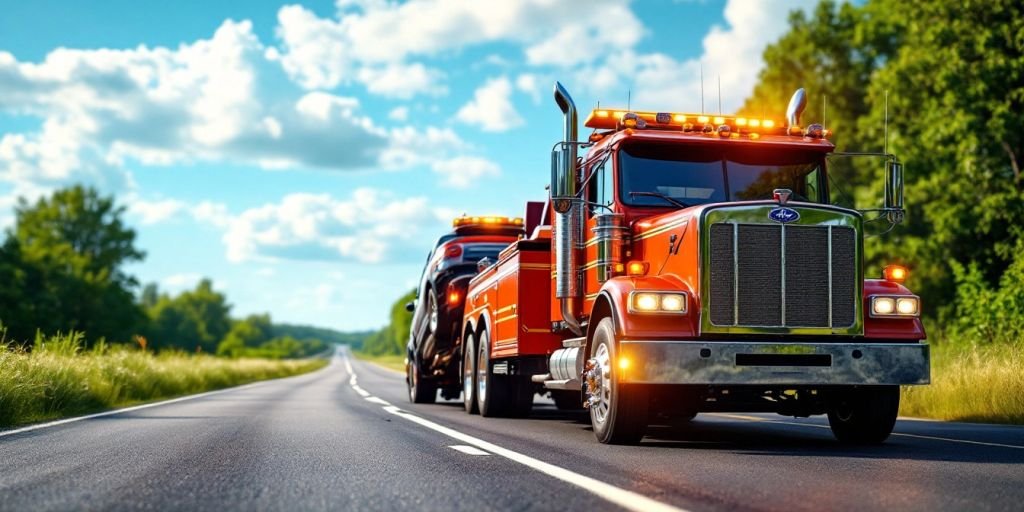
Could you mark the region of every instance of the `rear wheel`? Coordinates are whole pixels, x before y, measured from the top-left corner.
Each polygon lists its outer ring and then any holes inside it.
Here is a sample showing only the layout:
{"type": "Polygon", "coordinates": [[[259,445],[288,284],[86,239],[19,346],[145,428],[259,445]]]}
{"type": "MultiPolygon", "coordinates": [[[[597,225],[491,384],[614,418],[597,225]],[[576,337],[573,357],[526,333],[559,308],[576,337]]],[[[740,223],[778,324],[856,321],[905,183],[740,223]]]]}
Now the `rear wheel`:
{"type": "Polygon", "coordinates": [[[500,387],[495,385],[495,379],[490,367],[489,351],[490,347],[489,333],[485,328],[479,335],[479,345],[477,349],[476,376],[476,393],[478,408],[481,415],[487,417],[499,416],[504,403],[500,387]]]}
{"type": "Polygon", "coordinates": [[[647,427],[649,399],[647,389],[640,385],[620,383],[619,370],[615,364],[617,347],[611,318],[604,318],[597,325],[590,349],[590,360],[591,368],[587,374],[588,395],[591,403],[590,414],[594,434],[600,442],[608,444],[636,444],[641,440],[647,427]]]}
{"type": "Polygon", "coordinates": [[[900,386],[872,386],[844,390],[830,400],[828,415],[829,423],[834,436],[841,442],[851,444],[880,444],[888,438],[894,427],[898,413],[900,398],[900,386]]]}
{"type": "Polygon", "coordinates": [[[478,409],[476,391],[477,387],[476,382],[476,367],[475,336],[471,333],[467,333],[465,337],[465,343],[461,365],[462,367],[463,396],[464,406],[467,413],[472,414],[478,413],[478,409]]]}
{"type": "Polygon", "coordinates": [[[436,401],[437,387],[431,383],[423,380],[417,358],[411,354],[409,363],[406,365],[407,369],[407,382],[410,402],[415,403],[433,403],[436,401]]]}

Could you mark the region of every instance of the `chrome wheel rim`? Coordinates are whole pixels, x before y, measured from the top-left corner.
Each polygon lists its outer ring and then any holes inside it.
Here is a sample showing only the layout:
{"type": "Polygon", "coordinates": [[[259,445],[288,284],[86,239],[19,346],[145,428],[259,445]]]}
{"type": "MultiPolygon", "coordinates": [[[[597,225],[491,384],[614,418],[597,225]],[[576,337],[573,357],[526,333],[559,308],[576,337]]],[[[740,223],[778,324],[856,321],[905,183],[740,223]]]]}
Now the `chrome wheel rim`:
{"type": "Polygon", "coordinates": [[[599,371],[597,377],[598,384],[597,403],[591,406],[591,413],[596,423],[604,424],[607,419],[610,410],[611,398],[611,370],[610,355],[606,345],[602,342],[598,347],[593,359],[599,371]]]}
{"type": "Polygon", "coordinates": [[[488,338],[485,336],[480,339],[480,345],[478,348],[478,353],[476,369],[477,371],[477,393],[478,403],[483,404],[486,399],[487,375],[488,367],[487,354],[488,348],[487,346],[489,342],[488,338]]]}
{"type": "Polygon", "coordinates": [[[463,375],[463,398],[466,403],[470,403],[472,396],[473,384],[472,380],[473,376],[473,371],[471,358],[473,357],[471,345],[467,345],[467,349],[464,354],[462,365],[463,375]]]}
{"type": "Polygon", "coordinates": [[[433,293],[431,292],[429,299],[429,307],[428,324],[430,332],[436,332],[438,321],[438,312],[437,303],[433,293]]]}

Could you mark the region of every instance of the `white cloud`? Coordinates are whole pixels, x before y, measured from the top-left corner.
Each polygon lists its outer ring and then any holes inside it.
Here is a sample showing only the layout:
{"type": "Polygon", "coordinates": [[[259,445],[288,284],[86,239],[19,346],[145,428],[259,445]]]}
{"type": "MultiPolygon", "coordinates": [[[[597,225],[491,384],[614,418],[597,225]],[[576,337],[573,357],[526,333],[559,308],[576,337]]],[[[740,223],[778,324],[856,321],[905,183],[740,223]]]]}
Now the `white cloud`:
{"type": "Polygon", "coordinates": [[[403,122],[407,121],[409,113],[409,108],[405,106],[400,106],[391,110],[388,115],[388,118],[394,120],[398,121],[403,122]]]}
{"type": "Polygon", "coordinates": [[[447,91],[447,87],[438,84],[442,79],[444,74],[438,70],[428,68],[420,63],[407,64],[395,63],[390,63],[382,66],[364,67],[357,72],[357,78],[367,89],[371,93],[386,97],[405,99],[410,98],[417,94],[444,95],[447,91]]]}
{"type": "Polygon", "coordinates": [[[623,97],[627,89],[631,91],[633,107],[638,109],[699,111],[701,106],[701,64],[704,72],[704,109],[709,112],[719,111],[718,81],[720,76],[722,112],[734,112],[751,92],[763,65],[762,54],[766,45],[781,36],[788,26],[786,12],[798,9],[811,9],[817,0],[729,0],[724,9],[725,27],[713,26],[703,39],[703,54],[699,59],[679,60],[665,53],[639,53],[632,49],[613,52],[603,61],[576,68],[575,79],[593,94],[613,94],[615,98],[623,97]]]}
{"type": "Polygon", "coordinates": [[[433,171],[443,176],[445,185],[455,188],[468,188],[482,177],[500,175],[500,169],[498,165],[485,158],[462,156],[451,159],[435,162],[432,167],[433,171]]]}
{"type": "Polygon", "coordinates": [[[181,201],[174,199],[164,199],[152,201],[136,200],[129,202],[128,209],[129,214],[139,218],[142,225],[147,225],[159,223],[171,218],[187,208],[187,204],[181,201]]]}
{"type": "Polygon", "coordinates": [[[378,263],[410,253],[399,248],[411,248],[418,233],[440,229],[441,212],[431,208],[424,197],[398,199],[375,189],[362,188],[354,191],[349,199],[337,199],[328,194],[288,194],[279,202],[250,209],[230,218],[226,225],[223,237],[229,261],[238,262],[257,260],[315,260],[378,263]]]}
{"type": "Polygon", "coordinates": [[[456,118],[463,123],[480,126],[484,131],[493,132],[503,132],[523,124],[523,120],[517,112],[511,102],[512,85],[507,77],[497,77],[489,80],[475,91],[473,99],[462,107],[456,114],[456,118]]]}
{"type": "Polygon", "coordinates": [[[516,87],[519,91],[529,95],[535,104],[540,103],[541,98],[540,89],[540,79],[536,74],[524,73],[517,76],[515,83],[516,87]]]}
{"type": "MultiPolygon", "coordinates": [[[[510,42],[528,45],[524,52],[530,63],[536,65],[580,63],[604,52],[633,46],[643,34],[642,24],[628,7],[628,0],[590,0],[586,9],[573,9],[549,0],[524,0],[513,2],[483,2],[471,0],[412,0],[404,3],[382,1],[362,2],[339,1],[337,19],[321,18],[303,6],[291,5],[279,9],[277,32],[282,48],[269,53],[298,84],[309,89],[330,88],[359,79],[375,93],[394,94],[393,88],[365,79],[366,69],[398,65],[408,68],[409,58],[432,57],[474,45],[496,42],[510,42]],[[589,46],[562,46],[580,43],[589,46]]],[[[419,83],[402,91],[409,95],[421,92],[436,93],[435,84],[442,76],[422,68],[406,78],[419,83]]]]}

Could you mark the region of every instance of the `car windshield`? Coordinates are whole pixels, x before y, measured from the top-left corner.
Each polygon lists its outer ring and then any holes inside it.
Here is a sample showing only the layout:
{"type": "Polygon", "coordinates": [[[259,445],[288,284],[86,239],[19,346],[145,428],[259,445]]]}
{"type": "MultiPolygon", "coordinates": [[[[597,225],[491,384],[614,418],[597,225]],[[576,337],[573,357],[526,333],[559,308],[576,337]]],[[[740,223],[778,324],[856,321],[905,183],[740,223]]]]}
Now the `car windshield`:
{"type": "Polygon", "coordinates": [[[793,191],[791,200],[822,203],[820,188],[822,158],[819,153],[745,148],[713,148],[693,146],[635,144],[623,148],[619,153],[620,185],[620,198],[625,204],[639,206],[671,206],[681,204],[688,206],[706,203],[773,199],[773,189],[784,188],[793,191]]]}

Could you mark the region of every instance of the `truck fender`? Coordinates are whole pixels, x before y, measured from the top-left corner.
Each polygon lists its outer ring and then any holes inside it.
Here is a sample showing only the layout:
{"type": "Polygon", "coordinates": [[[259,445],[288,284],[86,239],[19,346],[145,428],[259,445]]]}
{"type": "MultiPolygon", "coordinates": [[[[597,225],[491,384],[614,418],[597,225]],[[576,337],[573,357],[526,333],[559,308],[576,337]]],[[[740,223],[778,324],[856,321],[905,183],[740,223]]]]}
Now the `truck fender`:
{"type": "MultiPolygon", "coordinates": [[[[690,319],[691,331],[695,329],[696,302],[692,290],[683,281],[667,276],[652,276],[639,278],[621,277],[613,278],[604,283],[592,307],[587,328],[587,352],[598,322],[607,315],[611,317],[617,338],[624,337],[627,333],[636,332],[638,316],[629,314],[628,303],[630,293],[635,290],[651,290],[684,292],[688,295],[690,314],[686,316],[690,319]]],[[[678,329],[678,320],[663,316],[646,318],[644,324],[652,324],[669,321],[678,329]]]]}

